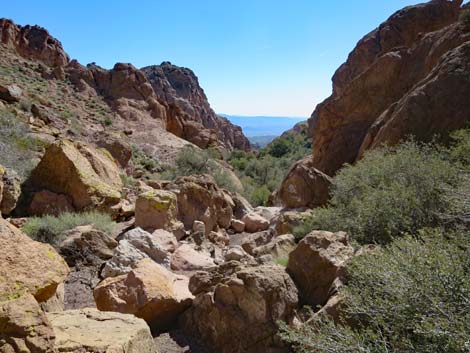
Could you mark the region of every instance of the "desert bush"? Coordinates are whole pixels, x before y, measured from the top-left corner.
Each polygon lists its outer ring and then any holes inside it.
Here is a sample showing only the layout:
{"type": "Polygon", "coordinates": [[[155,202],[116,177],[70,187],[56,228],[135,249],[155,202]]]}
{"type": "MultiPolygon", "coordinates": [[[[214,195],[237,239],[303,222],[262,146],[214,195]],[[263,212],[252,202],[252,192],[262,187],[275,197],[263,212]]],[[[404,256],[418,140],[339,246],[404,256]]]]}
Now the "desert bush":
{"type": "Polygon", "coordinates": [[[303,235],[314,229],[321,229],[333,231],[347,231],[353,239],[361,243],[387,243],[397,236],[407,233],[414,233],[420,228],[440,225],[443,221],[442,215],[458,212],[452,193],[464,184],[459,166],[448,159],[448,152],[445,148],[430,144],[421,144],[410,141],[394,148],[383,148],[368,152],[364,158],[355,165],[348,165],[342,168],[333,180],[332,198],[328,207],[316,210],[301,227],[296,229],[296,235],[303,235]]]}
{"type": "Polygon", "coordinates": [[[464,23],[468,25],[470,24],[470,9],[465,9],[460,13],[459,20],[464,23]]]}
{"type": "Polygon", "coordinates": [[[383,249],[355,258],[348,269],[349,277],[348,285],[343,289],[344,301],[342,308],[343,320],[336,324],[327,318],[316,319],[297,328],[290,328],[282,324],[283,338],[294,346],[296,352],[323,352],[328,353],[365,352],[384,353],[388,352],[449,353],[461,353],[470,351],[470,266],[470,232],[443,233],[439,230],[428,229],[419,232],[416,237],[408,236],[397,239],[383,249]],[[347,326],[346,322],[353,323],[353,328],[347,326]]]}
{"type": "Polygon", "coordinates": [[[4,111],[0,111],[0,146],[1,164],[16,171],[24,181],[35,166],[35,156],[36,152],[41,151],[45,146],[43,142],[28,135],[29,131],[28,127],[20,121],[11,113],[4,111]]]}
{"type": "Polygon", "coordinates": [[[64,213],[58,216],[47,215],[42,217],[33,217],[29,219],[22,229],[30,237],[35,240],[56,245],[62,240],[62,234],[67,231],[79,226],[92,224],[97,229],[107,233],[112,233],[116,224],[109,215],[93,211],[88,212],[78,213],[64,213]]]}
{"type": "Polygon", "coordinates": [[[158,161],[136,145],[132,145],[132,161],[135,168],[143,170],[149,173],[153,173],[161,171],[161,167],[158,161]]]}

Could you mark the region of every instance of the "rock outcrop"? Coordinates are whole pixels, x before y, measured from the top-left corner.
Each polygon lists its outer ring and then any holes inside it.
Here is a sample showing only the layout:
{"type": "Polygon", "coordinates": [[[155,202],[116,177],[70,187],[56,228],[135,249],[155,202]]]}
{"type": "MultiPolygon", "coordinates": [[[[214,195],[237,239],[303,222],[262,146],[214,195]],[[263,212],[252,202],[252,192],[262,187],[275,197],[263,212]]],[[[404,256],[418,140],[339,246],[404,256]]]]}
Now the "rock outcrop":
{"type": "Polygon", "coordinates": [[[5,216],[10,215],[15,208],[21,195],[21,188],[20,181],[19,177],[16,172],[11,169],[3,168],[0,164],[0,184],[1,182],[0,191],[1,194],[0,199],[0,213],[5,216]]]}
{"type": "Polygon", "coordinates": [[[32,294],[38,302],[42,302],[46,301],[54,295],[58,286],[63,283],[69,272],[68,266],[52,246],[34,241],[2,218],[0,220],[0,301],[13,298],[17,298],[26,293],[32,294]]]}
{"type": "Polygon", "coordinates": [[[289,255],[289,259],[287,269],[299,289],[300,297],[306,304],[314,306],[323,306],[344,282],[346,274],[345,270],[347,261],[351,259],[354,255],[354,249],[349,245],[347,233],[342,232],[334,233],[323,231],[314,231],[305,237],[289,255]]]}
{"type": "Polygon", "coordinates": [[[151,326],[162,328],[175,321],[178,315],[190,306],[193,297],[188,288],[189,278],[182,275],[176,275],[149,259],[144,259],[132,271],[125,275],[106,279],[97,286],[94,291],[94,296],[98,309],[105,311],[115,311],[125,313],[133,314],[147,321],[151,326]]]}
{"type": "Polygon", "coordinates": [[[54,350],[55,336],[51,324],[35,299],[31,294],[26,294],[19,297],[5,301],[0,298],[0,352],[5,353],[23,352],[46,353],[52,353],[56,351],[54,350]]]}
{"type": "Polygon", "coordinates": [[[182,315],[181,322],[184,330],[196,336],[201,337],[214,352],[227,353],[287,352],[288,350],[277,335],[277,320],[283,320],[289,322],[293,319],[298,300],[295,285],[282,267],[278,266],[265,266],[242,268],[239,263],[230,262],[211,272],[199,272],[190,279],[190,290],[196,297],[191,308],[182,315]]]}
{"type": "Polygon", "coordinates": [[[287,208],[295,208],[308,207],[312,208],[322,206],[326,204],[329,198],[329,189],[331,185],[331,178],[314,167],[312,156],[308,156],[294,164],[287,175],[284,179],[279,189],[278,196],[282,204],[287,208]]]}
{"type": "Polygon", "coordinates": [[[368,149],[376,147],[384,143],[395,144],[411,133],[421,140],[427,140],[438,134],[444,136],[450,131],[463,127],[469,121],[470,107],[466,102],[470,89],[468,73],[470,32],[464,24],[458,22],[461,0],[434,0],[427,3],[407,7],[397,12],[373,31],[361,39],[346,61],[333,76],[333,95],[317,106],[309,121],[310,132],[313,136],[313,167],[331,176],[345,163],[353,163],[368,149]]]}
{"type": "Polygon", "coordinates": [[[55,347],[59,352],[122,353],[157,353],[150,330],[145,321],[132,315],[108,312],[101,312],[95,309],[87,308],[88,309],[72,310],[47,314],[48,318],[51,323],[56,338],[55,347]]]}
{"type": "Polygon", "coordinates": [[[110,206],[119,202],[121,196],[122,184],[118,167],[110,154],[100,149],[96,149],[89,145],[83,143],[64,140],[50,146],[38,165],[33,171],[30,178],[30,182],[33,188],[39,191],[48,190],[55,193],[69,196],[75,209],[80,210],[98,208],[105,210],[110,206]]]}
{"type": "Polygon", "coordinates": [[[216,115],[210,106],[206,96],[198,81],[197,77],[190,69],[176,66],[164,61],[161,65],[142,68],[159,99],[167,103],[171,107],[168,116],[168,127],[171,132],[194,143],[198,146],[204,148],[217,141],[221,141],[227,149],[238,149],[247,150],[251,148],[248,140],[243,134],[240,127],[233,125],[226,119],[216,115]]]}

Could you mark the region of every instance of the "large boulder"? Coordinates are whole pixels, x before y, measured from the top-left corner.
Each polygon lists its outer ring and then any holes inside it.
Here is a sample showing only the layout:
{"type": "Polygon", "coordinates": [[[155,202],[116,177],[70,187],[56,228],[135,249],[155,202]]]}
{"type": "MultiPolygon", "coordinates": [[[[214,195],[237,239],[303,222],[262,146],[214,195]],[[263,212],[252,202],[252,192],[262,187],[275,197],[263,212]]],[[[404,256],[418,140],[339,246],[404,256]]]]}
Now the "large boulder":
{"type": "Polygon", "coordinates": [[[242,268],[239,263],[230,262],[211,272],[199,272],[190,279],[190,289],[196,296],[192,307],[182,315],[181,324],[184,330],[193,335],[201,338],[214,352],[227,353],[286,352],[289,351],[277,335],[277,321],[282,320],[288,322],[292,320],[298,303],[297,290],[293,282],[281,266],[263,266],[247,268],[242,268]]]}
{"type": "Polygon", "coordinates": [[[53,215],[57,216],[65,212],[73,212],[74,209],[71,198],[69,196],[61,194],[57,194],[48,190],[43,190],[38,192],[34,193],[32,200],[29,207],[29,214],[35,216],[49,215],[53,215]]]}
{"type": "Polygon", "coordinates": [[[268,243],[264,245],[259,246],[252,250],[254,256],[259,257],[265,255],[271,255],[275,259],[282,259],[287,258],[290,253],[294,250],[296,246],[295,237],[291,234],[284,234],[274,238],[268,243]]]}
{"type": "Polygon", "coordinates": [[[244,217],[240,220],[245,224],[244,230],[249,233],[254,233],[263,231],[268,229],[269,227],[269,221],[265,218],[258,214],[254,212],[250,212],[243,216],[244,217]]]}
{"type": "Polygon", "coordinates": [[[69,196],[75,209],[79,210],[97,208],[105,209],[119,202],[121,196],[122,184],[118,168],[113,158],[106,150],[96,149],[89,145],[79,142],[72,142],[65,139],[50,146],[38,165],[32,172],[30,180],[32,187],[38,190],[48,190],[58,194],[63,194],[69,196]]]}
{"type": "Polygon", "coordinates": [[[10,169],[4,168],[0,165],[0,178],[2,179],[1,183],[3,184],[2,191],[2,195],[0,198],[0,211],[2,215],[8,216],[15,209],[21,194],[21,186],[20,179],[17,173],[10,169]]]}
{"type": "Polygon", "coordinates": [[[210,255],[204,252],[195,250],[194,247],[189,244],[183,244],[178,247],[174,253],[171,258],[171,269],[178,271],[192,271],[206,269],[216,266],[214,262],[210,255]]]}
{"type": "Polygon", "coordinates": [[[144,229],[151,230],[159,229],[176,230],[183,227],[177,220],[178,212],[176,195],[172,192],[164,190],[158,190],[152,189],[139,195],[136,201],[135,210],[135,225],[144,229]]]}
{"type": "Polygon", "coordinates": [[[315,169],[312,156],[308,156],[294,164],[287,175],[284,179],[277,195],[285,208],[296,208],[307,207],[311,208],[323,206],[328,202],[329,196],[329,189],[332,181],[330,177],[320,171],[315,169]]]}
{"type": "Polygon", "coordinates": [[[170,263],[170,253],[165,249],[161,243],[161,237],[158,232],[151,234],[139,228],[135,228],[125,233],[122,237],[117,247],[114,251],[113,257],[107,261],[103,269],[102,274],[105,277],[112,277],[128,273],[129,272],[136,267],[141,260],[148,258],[155,262],[163,265],[169,267],[170,263]]]}
{"type": "Polygon", "coordinates": [[[179,217],[187,229],[191,229],[195,221],[203,221],[206,227],[206,235],[219,227],[224,228],[229,228],[233,214],[234,202],[228,193],[218,187],[212,177],[208,175],[191,176],[178,178],[175,182],[166,186],[167,189],[172,189],[177,190],[177,198],[179,217]]]}
{"type": "Polygon", "coordinates": [[[122,353],[157,353],[150,330],[145,321],[132,315],[108,312],[103,312],[90,308],[78,310],[68,310],[63,312],[49,313],[47,315],[52,325],[56,338],[55,347],[59,352],[122,353]]]}
{"type": "Polygon", "coordinates": [[[314,306],[323,306],[328,300],[337,290],[344,280],[346,275],[346,264],[354,255],[354,249],[349,245],[347,233],[341,232],[335,233],[324,231],[313,231],[302,239],[302,240],[290,254],[287,269],[294,280],[299,290],[301,298],[305,303],[314,306]]]}
{"type": "Polygon", "coordinates": [[[106,311],[115,311],[125,313],[133,314],[145,320],[153,326],[162,328],[175,321],[178,315],[190,306],[193,297],[188,288],[189,278],[182,275],[176,275],[149,259],[144,259],[130,272],[126,275],[106,279],[97,286],[94,291],[94,296],[98,309],[106,311]]]}
{"type": "Polygon", "coordinates": [[[114,253],[114,249],[118,246],[118,242],[113,238],[102,231],[96,229],[91,225],[87,225],[85,226],[79,226],[69,231],[64,234],[64,239],[59,246],[61,255],[63,255],[70,266],[74,266],[76,263],[81,262],[93,265],[99,265],[113,257],[114,253]]]}
{"type": "Polygon", "coordinates": [[[5,353],[21,352],[42,353],[54,353],[54,340],[55,336],[51,324],[35,299],[31,294],[24,294],[24,295],[4,301],[0,299],[0,352],[5,353]]]}
{"type": "Polygon", "coordinates": [[[13,84],[11,85],[0,85],[0,100],[6,101],[8,103],[13,103],[18,102],[21,98],[22,94],[22,90],[17,85],[13,84]]]}
{"type": "Polygon", "coordinates": [[[34,241],[8,222],[0,218],[0,301],[6,299],[19,297],[25,293],[30,293],[35,297],[38,302],[44,302],[54,295],[58,286],[63,283],[69,272],[69,268],[65,262],[52,246],[34,241]]]}

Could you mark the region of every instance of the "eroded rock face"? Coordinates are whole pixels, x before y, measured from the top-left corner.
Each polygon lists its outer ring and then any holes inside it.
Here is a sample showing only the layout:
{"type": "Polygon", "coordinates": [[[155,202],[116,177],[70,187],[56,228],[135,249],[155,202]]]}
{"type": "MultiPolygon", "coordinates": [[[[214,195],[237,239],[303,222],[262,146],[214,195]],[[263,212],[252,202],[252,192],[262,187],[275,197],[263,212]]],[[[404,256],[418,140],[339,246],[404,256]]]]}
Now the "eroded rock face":
{"type": "Polygon", "coordinates": [[[29,214],[34,216],[51,215],[59,215],[65,212],[73,212],[74,209],[71,198],[69,196],[61,194],[57,194],[48,190],[44,190],[34,193],[31,203],[29,207],[29,214]]]}
{"type": "Polygon", "coordinates": [[[229,149],[238,149],[247,150],[251,147],[248,140],[243,134],[241,128],[230,123],[227,119],[217,116],[209,105],[206,95],[201,87],[195,74],[189,69],[176,66],[164,61],[161,65],[150,66],[142,68],[153,88],[158,98],[162,101],[166,102],[170,109],[168,117],[167,129],[175,134],[188,140],[200,147],[204,148],[221,142],[223,146],[229,149]]]}
{"type": "Polygon", "coordinates": [[[347,261],[351,259],[354,255],[354,249],[349,245],[347,233],[341,232],[335,233],[324,231],[313,231],[302,239],[302,240],[290,254],[287,269],[297,286],[302,300],[307,304],[314,306],[323,306],[343,282],[345,277],[345,268],[347,261]]]}
{"type": "Polygon", "coordinates": [[[190,289],[196,296],[192,307],[182,315],[181,322],[184,330],[202,339],[214,351],[224,353],[287,352],[288,350],[277,335],[277,320],[283,320],[289,322],[293,319],[294,311],[297,306],[297,290],[294,284],[283,268],[279,266],[264,266],[244,268],[238,263],[229,263],[210,273],[204,272],[198,273],[190,279],[190,289]]]}
{"type": "Polygon", "coordinates": [[[69,272],[69,268],[65,262],[55,250],[49,245],[37,242],[27,236],[8,222],[0,218],[0,301],[11,298],[16,298],[26,293],[32,294],[38,302],[46,301],[54,295],[58,286],[63,283],[69,272]]]}
{"type": "Polygon", "coordinates": [[[191,305],[193,297],[188,288],[189,278],[182,275],[176,275],[149,259],[144,259],[132,271],[125,275],[106,279],[97,286],[94,291],[94,296],[98,309],[106,311],[115,311],[125,313],[133,314],[145,320],[153,326],[162,328],[176,320],[177,316],[191,305]]]}
{"type": "Polygon", "coordinates": [[[99,208],[104,209],[119,202],[121,196],[122,184],[118,168],[112,157],[106,152],[83,143],[64,140],[50,146],[36,168],[32,172],[30,181],[33,187],[40,190],[48,190],[58,194],[68,195],[72,200],[73,205],[76,210],[81,210],[93,208],[99,208]]]}
{"type": "Polygon", "coordinates": [[[55,336],[51,324],[35,299],[31,294],[25,294],[17,298],[11,299],[6,301],[0,300],[0,352],[10,353],[19,352],[50,353],[55,352],[54,347],[54,342],[55,336]]]}
{"type": "Polygon", "coordinates": [[[192,229],[194,221],[202,221],[205,225],[206,237],[212,231],[218,229],[216,227],[229,228],[233,214],[234,202],[228,194],[217,186],[213,178],[208,175],[197,175],[193,176],[183,177],[178,178],[175,182],[166,186],[167,189],[177,189],[177,199],[179,218],[183,223],[187,229],[192,229]]]}
{"type": "Polygon", "coordinates": [[[47,316],[51,323],[56,337],[55,346],[59,352],[85,352],[96,353],[100,352],[109,353],[157,353],[150,330],[145,321],[134,316],[126,314],[109,312],[102,312],[95,309],[88,308],[79,310],[68,310],[63,312],[53,313],[48,313],[47,316]]]}
{"type": "Polygon", "coordinates": [[[468,45],[470,34],[463,24],[458,22],[461,0],[448,1],[438,0],[405,8],[395,13],[375,30],[363,37],[349,56],[347,62],[340,67],[333,77],[333,95],[318,106],[309,121],[310,132],[313,136],[313,166],[331,176],[345,163],[354,163],[365,150],[376,147],[383,143],[394,144],[409,134],[415,134],[420,139],[429,139],[437,133],[445,135],[451,130],[465,126],[468,121],[470,106],[464,103],[469,91],[468,78],[468,45]]]}
{"type": "Polygon", "coordinates": [[[15,208],[21,195],[21,190],[20,179],[16,172],[11,169],[3,168],[0,164],[0,177],[2,180],[2,187],[0,188],[2,191],[2,197],[0,197],[0,211],[4,216],[8,216],[15,208]]]}
{"type": "Polygon", "coordinates": [[[329,189],[331,185],[331,178],[315,168],[312,156],[308,156],[294,164],[280,186],[277,196],[286,208],[295,208],[308,207],[312,208],[322,206],[326,204],[329,198],[329,189]]]}

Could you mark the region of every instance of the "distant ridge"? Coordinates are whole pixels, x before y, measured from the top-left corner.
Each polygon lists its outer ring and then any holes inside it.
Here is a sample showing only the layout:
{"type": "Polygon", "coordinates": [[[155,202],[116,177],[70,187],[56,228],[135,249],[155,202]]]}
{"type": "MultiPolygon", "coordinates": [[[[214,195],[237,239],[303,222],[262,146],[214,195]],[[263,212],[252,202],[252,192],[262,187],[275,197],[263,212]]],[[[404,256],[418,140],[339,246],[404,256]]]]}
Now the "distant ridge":
{"type": "Polygon", "coordinates": [[[290,129],[299,122],[306,120],[306,117],[287,117],[265,116],[246,116],[222,114],[217,114],[231,121],[233,124],[241,126],[244,134],[248,137],[275,136],[279,136],[285,131],[290,129]]]}

